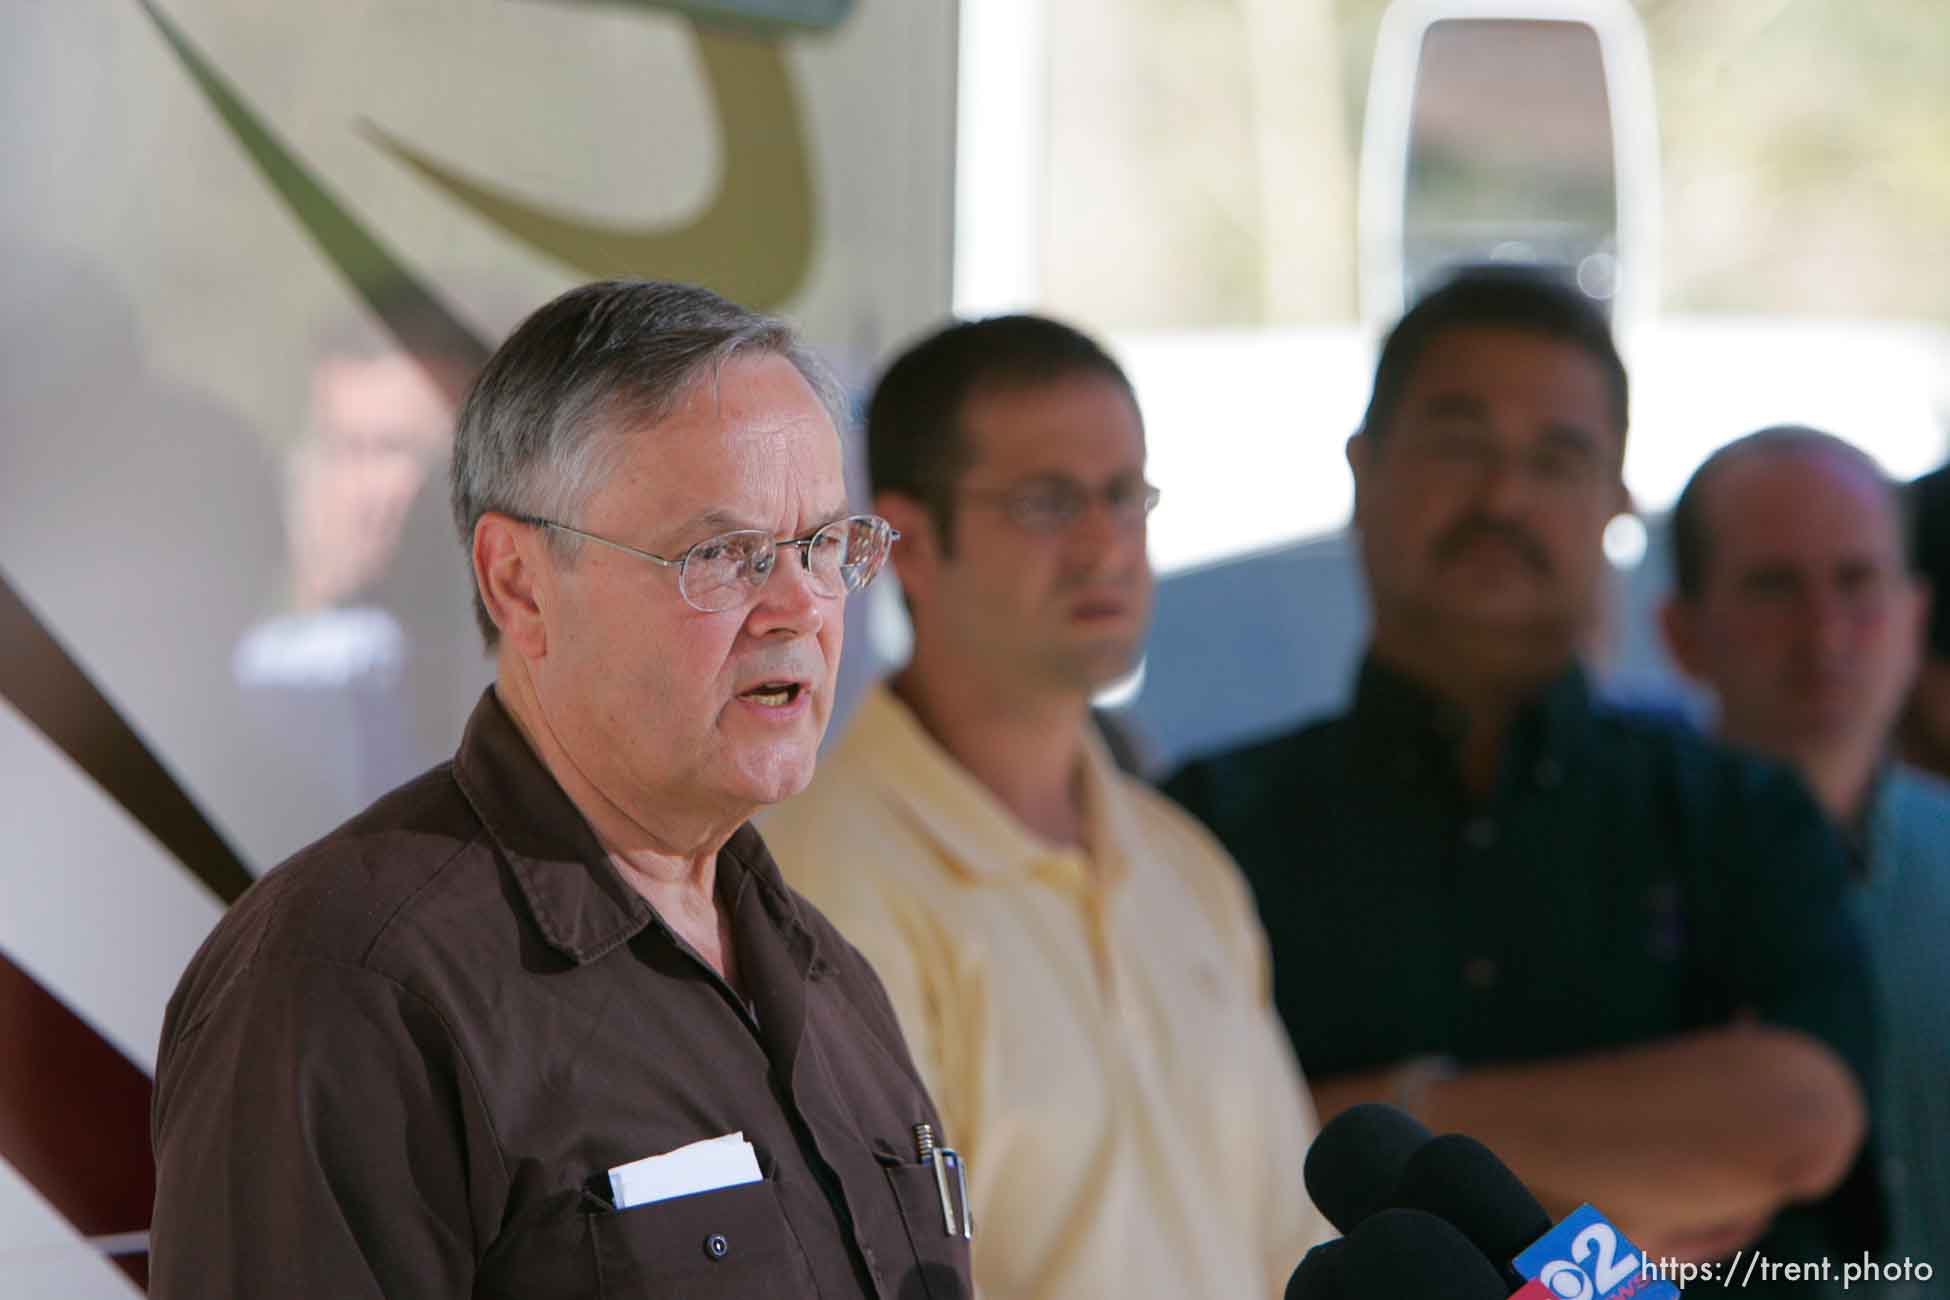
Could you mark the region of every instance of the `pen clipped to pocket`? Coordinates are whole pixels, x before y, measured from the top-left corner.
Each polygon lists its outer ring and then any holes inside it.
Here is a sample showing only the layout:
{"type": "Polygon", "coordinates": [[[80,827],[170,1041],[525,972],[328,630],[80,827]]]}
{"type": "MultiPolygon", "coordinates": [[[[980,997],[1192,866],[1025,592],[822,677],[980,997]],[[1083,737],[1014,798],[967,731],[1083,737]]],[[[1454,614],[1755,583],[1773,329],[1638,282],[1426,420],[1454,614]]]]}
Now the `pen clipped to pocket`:
{"type": "Polygon", "coordinates": [[[931,1124],[923,1122],[913,1125],[916,1164],[932,1164],[941,1205],[946,1235],[973,1241],[973,1220],[964,1165],[958,1152],[953,1149],[937,1145],[931,1124]]]}

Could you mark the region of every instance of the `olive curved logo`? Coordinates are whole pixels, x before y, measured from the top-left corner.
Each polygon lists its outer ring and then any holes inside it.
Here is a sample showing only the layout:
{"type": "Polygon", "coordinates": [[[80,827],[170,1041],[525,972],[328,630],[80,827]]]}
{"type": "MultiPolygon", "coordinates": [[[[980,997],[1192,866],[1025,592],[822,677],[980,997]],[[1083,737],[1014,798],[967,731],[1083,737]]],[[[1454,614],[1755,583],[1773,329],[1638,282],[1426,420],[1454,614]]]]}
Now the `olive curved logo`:
{"type": "MultiPolygon", "coordinates": [[[[511,238],[589,277],[640,275],[697,281],[758,308],[774,309],[797,293],[808,275],[814,251],[814,192],[804,114],[776,35],[758,35],[758,30],[833,25],[847,14],[852,0],[667,0],[667,6],[684,13],[710,89],[723,162],[716,194],[700,214],[670,228],[593,222],[460,171],[374,122],[359,124],[369,139],[450,199],[511,238]],[[699,19],[722,21],[743,19],[744,32],[703,25],[699,19]]],[[[401,339],[449,356],[488,352],[396,256],[365,228],[153,0],[137,0],[178,60],[273,190],[348,284],[394,332],[441,318],[446,339],[401,339]]]]}
{"type": "Polygon", "coordinates": [[[813,257],[812,188],[802,119],[777,42],[694,29],[694,39],[712,94],[724,159],[719,189],[703,213],[675,229],[635,228],[587,221],[466,176],[371,122],[361,124],[374,142],[455,201],[534,250],[598,279],[663,272],[704,283],[736,300],[769,309],[789,299],[803,283],[813,257]]]}

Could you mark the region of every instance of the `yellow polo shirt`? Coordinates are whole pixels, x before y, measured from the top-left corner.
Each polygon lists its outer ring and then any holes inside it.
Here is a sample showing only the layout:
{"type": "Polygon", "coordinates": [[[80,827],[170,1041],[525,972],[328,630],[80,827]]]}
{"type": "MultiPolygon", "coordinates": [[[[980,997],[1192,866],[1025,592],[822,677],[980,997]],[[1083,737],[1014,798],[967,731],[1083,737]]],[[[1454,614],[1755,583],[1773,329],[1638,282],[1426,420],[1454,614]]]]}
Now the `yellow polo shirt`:
{"type": "Polygon", "coordinates": [[[808,788],[764,817],[760,827],[789,881],[811,898],[879,970],[945,1124],[942,1140],[966,1159],[975,1219],[974,1276],[984,1300],[1277,1297],[1304,1250],[1331,1233],[1304,1193],[1301,1160],[1315,1129],[1311,1104],[1283,1029],[1271,1009],[1265,941],[1243,880],[1216,841],[1167,800],[1117,771],[1093,733],[1081,776],[1088,855],[1041,842],[943,750],[884,686],[872,688],[808,788]]]}

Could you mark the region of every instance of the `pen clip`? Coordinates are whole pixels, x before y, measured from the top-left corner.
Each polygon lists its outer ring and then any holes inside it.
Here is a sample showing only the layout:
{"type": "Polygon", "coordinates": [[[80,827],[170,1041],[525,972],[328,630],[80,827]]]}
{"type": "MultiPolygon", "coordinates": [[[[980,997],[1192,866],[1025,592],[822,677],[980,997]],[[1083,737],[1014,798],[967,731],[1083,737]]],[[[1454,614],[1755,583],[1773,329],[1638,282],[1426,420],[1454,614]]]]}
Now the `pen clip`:
{"type": "Polygon", "coordinates": [[[969,1199],[964,1163],[955,1149],[936,1146],[933,1152],[933,1159],[944,1218],[944,1229],[949,1236],[957,1236],[972,1241],[973,1231],[972,1206],[969,1199]],[[952,1165],[956,1184],[955,1196],[951,1197],[948,1180],[948,1169],[952,1165]],[[954,1206],[958,1202],[960,1209],[958,1230],[954,1206]]]}

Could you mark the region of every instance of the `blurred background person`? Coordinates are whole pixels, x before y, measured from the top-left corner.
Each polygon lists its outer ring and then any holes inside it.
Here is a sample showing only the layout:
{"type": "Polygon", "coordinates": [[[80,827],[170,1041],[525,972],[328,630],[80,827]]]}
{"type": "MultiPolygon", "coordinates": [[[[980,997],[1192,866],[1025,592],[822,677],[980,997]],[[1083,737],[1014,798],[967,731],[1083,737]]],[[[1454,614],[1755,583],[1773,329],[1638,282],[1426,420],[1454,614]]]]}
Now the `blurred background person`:
{"type": "Polygon", "coordinates": [[[1274,1297],[1303,1252],[1326,1231],[1303,1191],[1299,1160],[1314,1132],[1308,1096],[1269,1001],[1264,938],[1237,869],[1205,832],[1153,791],[1120,773],[1090,714],[1093,695],[1132,670],[1153,601],[1145,520],[1159,497],[1147,480],[1143,420],[1124,372],[1093,340],[1053,320],[1016,315],[953,325],[917,343],[889,366],[868,408],[867,437],[875,507],[902,531],[894,556],[914,628],[911,660],[868,694],[806,791],[769,814],[763,828],[787,875],[870,957],[886,984],[954,1144],[968,1158],[976,1221],[975,1279],[990,1297],[1274,1297]]]}
{"type": "Polygon", "coordinates": [[[385,300],[384,325],[363,316],[339,322],[321,334],[311,372],[304,430],[286,456],[283,501],[286,575],[282,602],[239,640],[231,664],[260,727],[275,737],[303,736],[317,757],[337,813],[328,826],[426,766],[458,684],[471,695],[487,676],[466,636],[464,577],[442,544],[448,527],[440,486],[449,459],[456,401],[481,361],[403,296],[385,300]],[[451,600],[429,600],[428,593],[453,592],[451,600]]]}
{"type": "Polygon", "coordinates": [[[422,362],[388,339],[365,330],[335,333],[313,368],[307,432],[290,458],[287,501],[293,609],[301,614],[355,603],[367,596],[388,571],[399,545],[410,507],[448,455],[455,406],[428,375],[422,362]]]}
{"type": "Polygon", "coordinates": [[[1604,574],[1601,533],[1628,502],[1621,476],[1628,408],[1627,378],[1603,315],[1585,296],[1545,275],[1509,267],[1466,270],[1422,299],[1385,339],[1364,424],[1347,445],[1356,483],[1354,516],[1374,625],[1351,712],[1186,767],[1166,788],[1216,831],[1252,881],[1273,947],[1276,998],[1325,1118],[1358,1101],[1390,1101],[1491,1144],[1558,1214],[1592,1201],[1651,1253],[1710,1260],[1761,1240],[1781,1258],[1839,1254],[1854,1240],[1829,1211],[1789,1208],[1824,1196],[1852,1167],[1864,1126],[1858,1077],[1872,1053],[1870,992],[1859,942],[1842,908],[1844,857],[1835,836],[1794,777],[1717,749],[1686,729],[1596,701],[1578,656],[1590,634],[1604,574]]]}
{"type": "Polygon", "coordinates": [[[1926,640],[1899,730],[1902,757],[1911,764],[1950,779],[1950,464],[1915,480],[1906,490],[1915,569],[1920,579],[1927,583],[1932,600],[1926,640]]]}
{"type": "Polygon", "coordinates": [[[1891,736],[1921,659],[1928,592],[1908,565],[1902,496],[1870,456],[1841,439],[1808,428],[1775,426],[1729,444],[1705,461],[1682,492],[1673,514],[1674,593],[1662,616],[1668,643],[1680,666],[1714,693],[1721,738],[1794,763],[1851,845],[1855,884],[1850,893],[1867,940],[1880,994],[1882,1046],[1872,1119],[1891,1231],[1881,1256],[1937,1261],[1950,1238],[1950,1096],[1950,976],[1940,937],[1950,929],[1950,786],[1893,759],[1891,736]]]}

